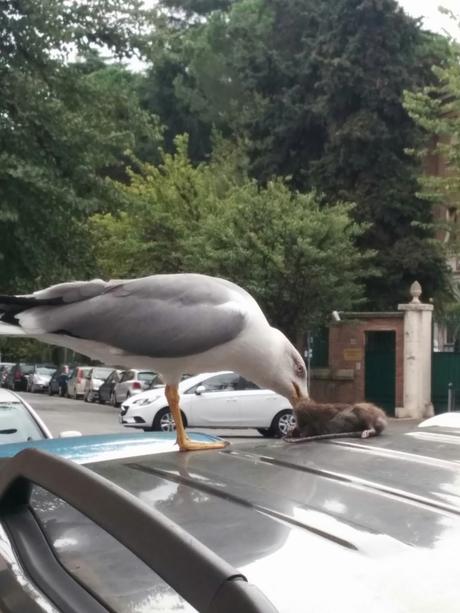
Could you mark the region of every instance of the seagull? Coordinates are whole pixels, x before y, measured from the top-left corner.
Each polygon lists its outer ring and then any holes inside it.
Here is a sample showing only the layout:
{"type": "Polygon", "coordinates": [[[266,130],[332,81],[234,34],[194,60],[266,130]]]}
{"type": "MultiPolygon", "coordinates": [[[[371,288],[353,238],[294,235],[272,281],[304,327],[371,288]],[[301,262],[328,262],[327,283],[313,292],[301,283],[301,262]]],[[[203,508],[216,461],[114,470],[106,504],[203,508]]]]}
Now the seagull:
{"type": "Polygon", "coordinates": [[[26,295],[0,296],[0,335],[32,337],[47,343],[65,347],[108,365],[129,368],[151,368],[160,374],[165,384],[165,393],[176,427],[177,443],[181,451],[220,448],[226,445],[226,441],[198,442],[188,439],[182,420],[178,385],[183,374],[229,370],[237,372],[260,387],[270,389],[287,398],[293,406],[302,398],[308,398],[307,375],[304,359],[283,333],[270,325],[255,299],[243,288],[225,279],[192,273],[160,274],[137,279],[104,281],[99,279],[61,283],[26,295]]]}

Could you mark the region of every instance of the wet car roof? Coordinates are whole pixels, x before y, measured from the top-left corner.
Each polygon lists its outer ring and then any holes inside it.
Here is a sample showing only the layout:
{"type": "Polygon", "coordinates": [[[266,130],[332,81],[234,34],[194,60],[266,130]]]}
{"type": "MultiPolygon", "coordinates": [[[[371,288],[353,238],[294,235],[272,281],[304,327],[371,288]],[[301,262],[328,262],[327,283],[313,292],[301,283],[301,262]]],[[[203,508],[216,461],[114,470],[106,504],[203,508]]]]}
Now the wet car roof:
{"type": "MultiPolygon", "coordinates": [[[[183,453],[173,451],[174,438],[170,435],[127,435],[60,440],[67,448],[66,456],[88,462],[88,467],[131,493],[181,526],[239,570],[265,593],[280,612],[293,613],[309,610],[319,613],[337,611],[354,613],[457,612],[460,593],[457,577],[457,563],[460,535],[459,431],[437,427],[363,441],[341,440],[289,445],[281,441],[261,441],[228,447],[224,450],[183,453]]],[[[124,589],[129,592],[132,606],[125,609],[136,611],[135,591],[132,577],[126,577],[124,589]]],[[[64,520],[62,526],[53,522],[54,538],[59,539],[69,527],[64,520]]],[[[150,576],[136,576],[135,583],[150,585],[150,576]]],[[[45,442],[50,450],[59,439],[45,442]]],[[[82,536],[87,529],[81,525],[82,536]]]]}
{"type": "Polygon", "coordinates": [[[460,438],[457,432],[437,428],[359,442],[342,440],[295,445],[267,441],[228,448],[219,452],[171,453],[93,464],[91,468],[129,491],[176,522],[240,570],[268,596],[280,611],[342,611],[457,611],[460,594],[455,563],[460,535],[459,462],[460,438]]]}

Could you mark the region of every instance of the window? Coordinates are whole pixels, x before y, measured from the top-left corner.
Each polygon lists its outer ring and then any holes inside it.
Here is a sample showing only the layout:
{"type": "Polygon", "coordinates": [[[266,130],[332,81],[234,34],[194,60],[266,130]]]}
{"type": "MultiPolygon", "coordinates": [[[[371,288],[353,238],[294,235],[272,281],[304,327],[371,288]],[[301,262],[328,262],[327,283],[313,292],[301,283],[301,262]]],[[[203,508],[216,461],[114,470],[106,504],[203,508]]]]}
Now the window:
{"type": "Polygon", "coordinates": [[[47,367],[37,367],[36,369],[36,373],[40,375],[53,375],[56,369],[55,368],[47,367]]]}
{"type": "Polygon", "coordinates": [[[240,390],[257,390],[261,389],[254,383],[240,376],[238,381],[237,384],[237,389],[240,390]]]}
{"type": "Polygon", "coordinates": [[[239,375],[232,373],[225,373],[227,374],[217,375],[209,378],[199,384],[204,386],[207,392],[226,391],[230,391],[238,389],[238,385],[239,375]]]}
{"type": "Polygon", "coordinates": [[[66,571],[89,591],[94,593],[115,612],[120,613],[128,611],[150,612],[161,611],[188,612],[196,610],[184,600],[158,575],[109,534],[69,504],[40,487],[33,486],[31,505],[36,517],[40,524],[54,553],[66,571]]]}
{"type": "Polygon", "coordinates": [[[93,378],[105,380],[112,372],[112,369],[102,368],[94,368],[92,372],[92,376],[93,378]]]}
{"type": "Polygon", "coordinates": [[[0,444],[6,444],[27,441],[40,440],[46,437],[27,409],[21,402],[9,401],[5,402],[0,402],[0,444]]]}
{"type": "Polygon", "coordinates": [[[156,376],[157,376],[156,373],[147,371],[145,372],[139,372],[138,375],[138,380],[143,381],[149,382],[153,381],[156,376]]]}

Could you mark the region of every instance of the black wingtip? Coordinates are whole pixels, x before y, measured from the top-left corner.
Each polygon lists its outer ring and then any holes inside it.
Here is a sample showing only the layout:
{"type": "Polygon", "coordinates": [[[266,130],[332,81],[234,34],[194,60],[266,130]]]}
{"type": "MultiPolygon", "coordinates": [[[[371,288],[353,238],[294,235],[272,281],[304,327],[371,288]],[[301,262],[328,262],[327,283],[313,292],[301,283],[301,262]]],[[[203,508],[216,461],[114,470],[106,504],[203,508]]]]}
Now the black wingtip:
{"type": "Polygon", "coordinates": [[[33,296],[20,296],[0,295],[0,322],[16,326],[20,325],[16,318],[16,315],[30,308],[47,305],[58,305],[63,304],[62,298],[40,299],[33,296]]]}

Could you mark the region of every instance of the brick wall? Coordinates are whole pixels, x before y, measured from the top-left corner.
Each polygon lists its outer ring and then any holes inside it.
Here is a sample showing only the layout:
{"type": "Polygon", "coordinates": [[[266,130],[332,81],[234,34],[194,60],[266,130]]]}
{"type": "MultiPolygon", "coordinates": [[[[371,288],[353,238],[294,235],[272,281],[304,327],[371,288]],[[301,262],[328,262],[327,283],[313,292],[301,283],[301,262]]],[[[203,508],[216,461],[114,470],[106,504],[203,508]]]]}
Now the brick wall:
{"type": "Polygon", "coordinates": [[[331,324],[329,330],[329,369],[314,369],[311,374],[311,395],[316,400],[326,402],[357,402],[365,400],[365,333],[369,331],[394,331],[396,338],[396,378],[395,401],[397,407],[403,405],[403,313],[356,314],[355,318],[346,318],[339,322],[331,324]]]}

